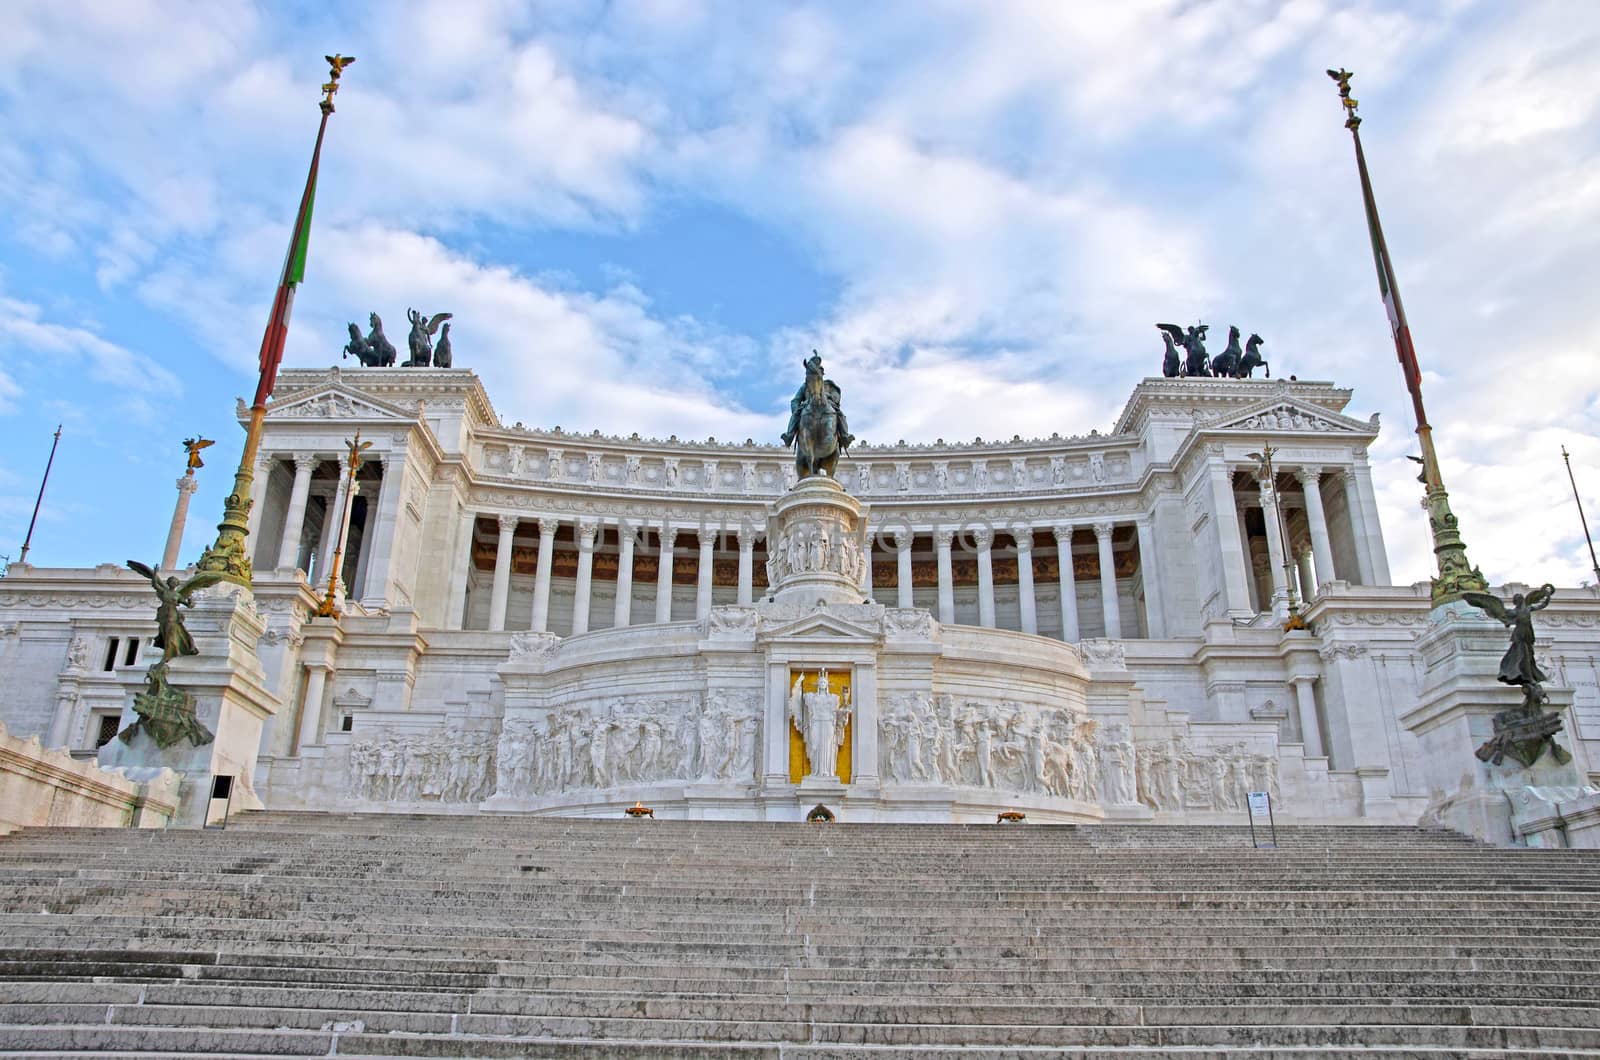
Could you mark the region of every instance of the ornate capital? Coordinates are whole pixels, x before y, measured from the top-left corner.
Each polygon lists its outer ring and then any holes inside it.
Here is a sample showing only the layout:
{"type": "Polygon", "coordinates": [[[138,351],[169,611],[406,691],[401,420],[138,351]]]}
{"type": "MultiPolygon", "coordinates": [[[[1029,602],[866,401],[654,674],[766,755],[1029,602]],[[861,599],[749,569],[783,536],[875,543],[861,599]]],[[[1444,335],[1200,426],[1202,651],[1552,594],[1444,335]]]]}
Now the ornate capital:
{"type": "Polygon", "coordinates": [[[892,537],[896,551],[906,551],[912,548],[915,536],[913,531],[909,529],[902,529],[893,532],[892,537]]]}
{"type": "Polygon", "coordinates": [[[1057,526],[1052,528],[1052,533],[1056,540],[1059,546],[1064,545],[1070,547],[1075,527],[1070,525],[1057,526]]]}
{"type": "Polygon", "coordinates": [[[1101,522],[1093,524],[1093,530],[1098,540],[1102,542],[1108,542],[1112,535],[1114,528],[1113,524],[1101,522]]]}
{"type": "Polygon", "coordinates": [[[1321,467],[1311,466],[1302,466],[1294,471],[1296,479],[1307,489],[1315,487],[1324,472],[1321,467]]]}
{"type": "Polygon", "coordinates": [[[560,520],[552,517],[539,517],[538,526],[541,539],[541,543],[552,540],[560,527],[560,520]]]}
{"type": "Polygon", "coordinates": [[[994,535],[993,531],[987,528],[977,528],[972,533],[973,540],[975,545],[980,552],[991,550],[994,535]]]}
{"type": "Polygon", "coordinates": [[[674,546],[676,538],[679,532],[677,528],[669,525],[663,525],[660,530],[661,547],[664,551],[670,549],[674,546]]]}
{"type": "Polygon", "coordinates": [[[1019,553],[1030,553],[1033,546],[1033,534],[1031,528],[1017,528],[1009,531],[1016,549],[1019,553]]]}
{"type": "Polygon", "coordinates": [[[322,461],[319,453],[298,451],[291,454],[297,474],[304,474],[308,475],[315,470],[317,464],[322,461]]]}
{"type": "Polygon", "coordinates": [[[518,516],[503,514],[498,516],[498,526],[499,530],[502,535],[508,535],[513,534],[520,521],[518,516]]]}
{"type": "Polygon", "coordinates": [[[187,474],[179,477],[176,483],[176,487],[180,493],[187,494],[193,494],[198,488],[197,482],[193,475],[187,474]]]}
{"type": "Polygon", "coordinates": [[[948,552],[952,545],[954,538],[954,531],[947,529],[934,529],[933,536],[937,549],[942,552],[948,552]]]}
{"type": "Polygon", "coordinates": [[[595,546],[597,534],[600,528],[599,522],[581,521],[578,525],[579,548],[584,551],[592,551],[595,546]]]}

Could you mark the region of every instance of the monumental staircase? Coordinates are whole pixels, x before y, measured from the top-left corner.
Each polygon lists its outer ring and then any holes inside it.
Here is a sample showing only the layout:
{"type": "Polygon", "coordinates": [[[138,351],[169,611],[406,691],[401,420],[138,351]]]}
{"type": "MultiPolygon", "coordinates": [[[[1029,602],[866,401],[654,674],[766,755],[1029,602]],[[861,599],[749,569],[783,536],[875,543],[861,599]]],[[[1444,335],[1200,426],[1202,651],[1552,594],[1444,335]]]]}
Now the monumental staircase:
{"type": "Polygon", "coordinates": [[[257,813],[222,831],[29,830],[0,841],[0,1055],[92,1055],[777,1058],[796,1060],[1076,1057],[1600,1057],[1600,853],[1497,849],[1448,833],[1397,827],[1279,827],[1277,849],[1253,849],[1246,828],[1133,826],[887,826],[257,813]]]}

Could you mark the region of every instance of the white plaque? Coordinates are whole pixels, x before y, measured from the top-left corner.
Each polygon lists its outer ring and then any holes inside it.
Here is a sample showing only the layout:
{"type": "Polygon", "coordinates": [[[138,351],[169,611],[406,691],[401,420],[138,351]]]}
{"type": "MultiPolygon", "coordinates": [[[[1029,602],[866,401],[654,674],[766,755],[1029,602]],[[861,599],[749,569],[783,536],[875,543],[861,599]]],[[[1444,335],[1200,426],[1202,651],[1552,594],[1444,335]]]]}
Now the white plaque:
{"type": "Polygon", "coordinates": [[[1249,792],[1247,796],[1249,813],[1252,818],[1261,817],[1270,817],[1270,795],[1266,792],[1249,792]]]}

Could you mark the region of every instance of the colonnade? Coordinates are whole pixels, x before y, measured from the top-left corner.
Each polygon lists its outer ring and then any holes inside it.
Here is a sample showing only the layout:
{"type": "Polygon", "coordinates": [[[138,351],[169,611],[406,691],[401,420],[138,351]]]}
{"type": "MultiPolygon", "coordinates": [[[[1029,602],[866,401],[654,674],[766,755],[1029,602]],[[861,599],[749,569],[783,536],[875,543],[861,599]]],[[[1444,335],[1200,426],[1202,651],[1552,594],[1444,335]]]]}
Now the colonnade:
{"type": "MultiPolygon", "coordinates": [[[[748,525],[728,530],[660,524],[643,525],[622,520],[497,514],[487,627],[492,632],[513,628],[576,635],[592,629],[596,550],[614,534],[618,565],[611,628],[635,625],[634,606],[650,602],[634,598],[635,551],[653,552],[660,557],[655,578],[653,622],[673,621],[673,587],[678,572],[694,570],[694,618],[704,619],[712,608],[717,540],[730,538],[737,544],[736,604],[750,604],[754,597],[755,552],[766,534],[748,525]],[[519,527],[527,540],[529,524],[537,528],[531,608],[525,625],[511,615],[513,559],[519,527]],[[572,615],[565,629],[553,629],[551,602],[557,539],[562,532],[577,556],[572,581],[572,615]]],[[[920,536],[910,530],[875,532],[877,554],[894,553],[894,605],[913,608],[913,545],[931,538],[938,575],[936,617],[943,623],[956,623],[956,548],[976,557],[978,626],[996,628],[995,549],[1016,557],[1020,632],[1038,634],[1040,627],[1034,565],[1035,528],[996,531],[983,528],[965,531],[937,528],[920,536]]],[[[1093,533],[1097,548],[1100,617],[1106,637],[1138,636],[1137,624],[1123,621],[1113,542],[1117,524],[1101,522],[1082,525],[1064,524],[1050,527],[1056,551],[1062,640],[1081,640],[1073,540],[1078,529],[1093,533]]],[[[466,625],[467,595],[479,522],[487,513],[463,511],[450,574],[449,623],[456,629],[466,625]]],[[[1152,637],[1166,636],[1158,578],[1144,579],[1146,633],[1152,637]]],[[[1141,564],[1155,555],[1155,547],[1148,519],[1134,521],[1141,564]]],[[[862,590],[871,594],[872,554],[870,550],[862,590]]]]}
{"type": "Polygon", "coordinates": [[[1337,579],[1363,584],[1388,584],[1389,574],[1368,470],[1364,465],[1335,469],[1307,466],[1276,469],[1275,480],[1264,477],[1254,465],[1241,469],[1214,458],[1209,469],[1219,530],[1221,580],[1230,611],[1267,611],[1285,617],[1291,577],[1301,604],[1313,598],[1322,585],[1337,579]],[[1349,548],[1344,561],[1337,563],[1323,492],[1323,483],[1330,480],[1342,491],[1349,548]],[[1271,599],[1254,599],[1256,560],[1245,516],[1249,508],[1261,509],[1266,552],[1265,563],[1271,599]],[[1235,470],[1246,470],[1255,490],[1236,493],[1233,482],[1235,470]],[[1284,491],[1285,479],[1300,486],[1299,492],[1284,491]],[[1237,541],[1237,552],[1228,543],[1237,541]]]}
{"type": "Polygon", "coordinates": [[[324,579],[339,543],[336,539],[348,487],[366,498],[359,519],[346,528],[344,571],[353,595],[361,599],[381,591],[389,560],[388,542],[391,538],[399,491],[391,487],[390,454],[378,452],[367,457],[366,467],[378,466],[376,481],[368,474],[350,483],[342,455],[299,450],[289,454],[264,454],[257,465],[249,524],[250,534],[260,543],[267,492],[273,470],[280,462],[292,465],[292,479],[280,537],[271,555],[264,555],[259,543],[254,559],[255,567],[282,570],[302,569],[314,580],[324,579]],[[325,502],[319,519],[312,520],[311,500],[320,495],[325,502]],[[316,471],[331,463],[333,474],[317,479],[316,471]],[[359,544],[353,551],[349,546],[353,540],[359,544]]]}

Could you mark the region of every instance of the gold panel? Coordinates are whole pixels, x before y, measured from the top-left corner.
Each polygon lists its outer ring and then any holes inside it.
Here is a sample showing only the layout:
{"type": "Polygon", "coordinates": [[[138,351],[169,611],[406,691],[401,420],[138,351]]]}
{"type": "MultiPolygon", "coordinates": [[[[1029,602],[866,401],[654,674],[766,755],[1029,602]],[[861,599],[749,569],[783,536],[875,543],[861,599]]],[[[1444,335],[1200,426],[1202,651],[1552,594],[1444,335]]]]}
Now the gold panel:
{"type": "MultiPolygon", "coordinates": [[[[804,744],[803,737],[791,718],[789,724],[789,768],[790,782],[798,784],[804,776],[810,773],[811,765],[804,744]]],[[[837,774],[841,783],[851,783],[853,743],[853,709],[851,717],[847,720],[837,762],[837,774]]],[[[850,677],[849,671],[828,670],[828,690],[852,703],[850,677]]],[[[802,679],[802,692],[814,692],[818,690],[821,670],[790,670],[788,687],[792,688],[796,675],[802,679]]]]}

